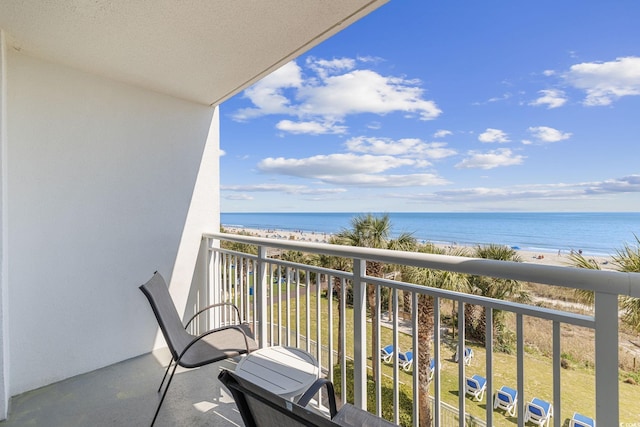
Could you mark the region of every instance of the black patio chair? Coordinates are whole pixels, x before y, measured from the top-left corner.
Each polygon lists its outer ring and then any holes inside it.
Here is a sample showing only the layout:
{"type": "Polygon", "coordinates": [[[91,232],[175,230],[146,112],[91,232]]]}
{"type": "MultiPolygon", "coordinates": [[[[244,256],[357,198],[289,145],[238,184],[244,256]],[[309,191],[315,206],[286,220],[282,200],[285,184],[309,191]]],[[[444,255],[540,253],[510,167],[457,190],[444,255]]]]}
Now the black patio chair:
{"type": "Polygon", "coordinates": [[[238,309],[232,304],[226,303],[214,304],[206,307],[194,314],[184,327],[176,309],[165,281],[159,273],[155,272],[152,278],[146,283],[140,286],[140,289],[148,299],[170,351],[172,359],[165,372],[158,391],[160,392],[170,369],[172,365],[173,367],[151,423],[153,427],[177,367],[195,368],[253,351],[258,347],[252,336],[249,325],[240,323],[240,315],[238,309]],[[221,306],[231,306],[234,310],[237,317],[237,324],[225,326],[207,331],[198,335],[191,334],[187,330],[192,321],[207,310],[221,306]]]}
{"type": "Polygon", "coordinates": [[[333,426],[354,427],[366,426],[371,427],[390,427],[396,425],[347,403],[338,411],[336,407],[336,402],[333,385],[328,379],[318,379],[300,398],[297,402],[292,402],[242,378],[229,370],[223,369],[218,376],[219,380],[230,390],[246,427],[295,427],[306,426],[329,427],[333,426]],[[327,392],[330,418],[306,407],[312,399],[322,387],[327,387],[327,392]]]}

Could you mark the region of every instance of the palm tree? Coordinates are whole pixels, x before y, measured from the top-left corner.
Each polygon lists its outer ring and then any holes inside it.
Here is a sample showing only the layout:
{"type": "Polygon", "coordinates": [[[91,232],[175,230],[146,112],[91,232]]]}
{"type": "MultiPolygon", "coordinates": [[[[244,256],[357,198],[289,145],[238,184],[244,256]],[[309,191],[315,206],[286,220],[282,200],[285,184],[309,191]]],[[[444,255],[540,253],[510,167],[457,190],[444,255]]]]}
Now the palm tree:
{"type": "MultiPolygon", "coordinates": [[[[571,264],[575,267],[580,268],[601,270],[600,266],[596,263],[586,258],[580,253],[572,251],[569,256],[569,260],[571,264]]],[[[574,289],[574,295],[577,300],[589,306],[593,306],[595,299],[595,294],[593,291],[582,289],[574,289]]]]}
{"type": "MultiPolygon", "coordinates": [[[[623,249],[617,251],[617,255],[613,256],[613,262],[619,271],[628,272],[640,272],[640,239],[634,235],[637,243],[634,248],[626,243],[623,249]]],[[[640,299],[631,297],[622,297],[620,303],[622,310],[622,320],[630,326],[634,331],[640,332],[640,299]]],[[[600,266],[595,262],[586,258],[580,253],[572,252],[569,257],[571,263],[574,267],[601,270],[600,266]]],[[[578,289],[574,292],[578,300],[589,305],[593,305],[595,300],[595,295],[593,291],[578,289]]]]}
{"type": "MultiPolygon", "coordinates": [[[[332,298],[332,294],[335,294],[337,298],[338,312],[338,360],[342,360],[345,356],[343,342],[343,324],[345,320],[345,313],[342,312],[342,294],[341,290],[342,286],[342,279],[338,276],[334,277],[332,289],[327,289],[327,298],[332,298]]],[[[347,272],[352,270],[352,262],[348,259],[343,257],[339,257],[321,254],[318,254],[314,261],[314,264],[323,267],[347,272]]],[[[336,236],[331,236],[328,242],[330,244],[342,244],[340,239],[336,236]]],[[[318,280],[318,285],[319,287],[320,280],[318,280]]]]}
{"type": "MultiPolygon", "coordinates": [[[[418,400],[419,410],[419,426],[431,426],[431,417],[429,401],[429,368],[431,356],[431,343],[433,339],[434,325],[434,302],[433,298],[424,294],[419,294],[417,311],[418,317],[418,362],[417,369],[419,381],[419,396],[418,400]]],[[[467,276],[459,273],[408,266],[402,269],[402,281],[432,287],[454,290],[465,289],[468,285],[467,276]]],[[[444,250],[438,248],[431,244],[420,246],[419,252],[428,253],[445,254],[444,250]]]]}
{"type": "MultiPolygon", "coordinates": [[[[388,214],[377,216],[369,214],[355,216],[351,221],[351,228],[343,230],[336,235],[337,241],[345,245],[383,249],[410,250],[415,247],[416,242],[410,233],[402,233],[397,239],[391,239],[391,222],[388,214]]],[[[372,320],[372,338],[371,343],[373,372],[375,376],[379,370],[378,350],[376,346],[377,338],[377,328],[379,323],[374,285],[367,285],[367,298],[372,320]]],[[[381,262],[369,261],[366,265],[366,274],[373,277],[383,277],[384,266],[381,262]]]]}
{"type": "MultiPolygon", "coordinates": [[[[470,292],[474,294],[501,300],[509,300],[521,302],[527,302],[530,298],[529,294],[523,288],[522,283],[516,280],[510,279],[495,278],[483,276],[472,276],[470,282],[471,287],[470,292]]],[[[508,247],[503,245],[491,244],[483,246],[478,245],[475,250],[474,255],[479,258],[490,259],[504,261],[521,262],[521,258],[514,249],[508,247]]],[[[504,327],[503,313],[499,310],[495,310],[493,320],[494,336],[502,351],[509,351],[509,344],[503,335],[504,327]]],[[[474,331],[476,337],[484,340],[486,331],[486,307],[482,307],[479,318],[478,319],[469,318],[469,323],[477,319],[477,326],[474,331]]],[[[465,307],[465,315],[468,313],[465,307]]]]}
{"type": "MultiPolygon", "coordinates": [[[[637,235],[634,235],[636,242],[635,248],[626,243],[623,249],[617,251],[617,255],[613,257],[613,261],[622,272],[633,272],[640,273],[640,240],[637,235]]],[[[624,297],[621,302],[621,306],[623,310],[623,314],[622,319],[636,331],[640,333],[640,298],[624,297]]]]}

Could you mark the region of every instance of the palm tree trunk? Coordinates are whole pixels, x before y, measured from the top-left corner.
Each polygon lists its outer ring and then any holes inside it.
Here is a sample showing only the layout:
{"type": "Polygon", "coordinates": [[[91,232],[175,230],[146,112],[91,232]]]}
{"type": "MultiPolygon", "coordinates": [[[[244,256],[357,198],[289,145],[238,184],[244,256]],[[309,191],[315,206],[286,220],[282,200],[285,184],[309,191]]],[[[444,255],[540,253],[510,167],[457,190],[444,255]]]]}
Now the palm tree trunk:
{"type": "Polygon", "coordinates": [[[403,311],[405,315],[409,315],[412,313],[411,300],[411,293],[407,291],[403,291],[403,311]]]}
{"type": "Polygon", "coordinates": [[[418,320],[419,324],[418,331],[419,344],[418,349],[418,359],[419,397],[418,401],[419,405],[419,421],[418,425],[421,427],[430,427],[432,422],[429,400],[429,362],[431,358],[431,343],[434,325],[433,320],[433,298],[425,295],[419,295],[418,300],[418,320]]]}
{"type": "Polygon", "coordinates": [[[479,318],[476,332],[477,334],[477,338],[479,339],[486,340],[486,330],[487,326],[486,321],[486,307],[482,307],[479,318]]]}
{"type": "MultiPolygon", "coordinates": [[[[471,304],[465,304],[464,310],[465,322],[465,335],[468,337],[475,337],[475,317],[476,307],[471,304]]],[[[459,333],[463,333],[460,330],[459,333]]]]}

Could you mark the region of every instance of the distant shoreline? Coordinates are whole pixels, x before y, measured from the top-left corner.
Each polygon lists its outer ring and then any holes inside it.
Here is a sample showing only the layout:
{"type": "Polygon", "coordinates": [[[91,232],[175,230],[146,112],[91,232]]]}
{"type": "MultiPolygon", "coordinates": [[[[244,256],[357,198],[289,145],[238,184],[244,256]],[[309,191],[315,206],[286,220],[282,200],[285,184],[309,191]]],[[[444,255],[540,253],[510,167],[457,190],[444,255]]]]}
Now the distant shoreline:
{"type": "MultiPolygon", "coordinates": [[[[312,231],[298,230],[268,229],[252,228],[232,226],[224,226],[225,231],[232,234],[237,234],[241,232],[245,232],[257,237],[302,241],[321,243],[327,243],[332,233],[312,231]]],[[[548,250],[531,251],[514,248],[520,257],[522,262],[547,265],[563,266],[567,267],[572,265],[569,259],[569,251],[552,252],[548,250]]],[[[608,256],[597,256],[585,255],[585,258],[592,260],[598,264],[603,269],[612,269],[612,257],[608,256]]],[[[465,247],[472,248],[476,246],[475,244],[448,244],[437,242],[431,242],[436,246],[445,249],[450,249],[453,247],[465,247]]]]}
{"type": "MultiPolygon", "coordinates": [[[[404,232],[410,233],[420,242],[431,242],[435,244],[473,246],[477,244],[498,244],[544,254],[582,250],[586,257],[611,257],[627,245],[636,246],[635,235],[640,235],[640,213],[443,213],[406,213],[388,212],[392,238],[404,232]]],[[[221,223],[225,226],[238,228],[273,229],[283,232],[301,231],[308,232],[334,233],[350,228],[354,218],[365,213],[286,213],[225,213],[221,215],[221,223]]]]}

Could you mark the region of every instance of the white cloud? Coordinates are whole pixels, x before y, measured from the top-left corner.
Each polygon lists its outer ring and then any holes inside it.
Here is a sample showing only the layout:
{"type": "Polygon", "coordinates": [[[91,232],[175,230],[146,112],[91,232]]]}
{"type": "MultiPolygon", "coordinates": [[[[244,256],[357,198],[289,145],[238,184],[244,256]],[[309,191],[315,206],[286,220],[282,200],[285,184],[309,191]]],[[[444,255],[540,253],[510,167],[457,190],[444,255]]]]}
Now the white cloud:
{"type": "Polygon", "coordinates": [[[380,173],[387,170],[403,166],[410,166],[415,164],[415,160],[409,159],[404,159],[388,156],[358,155],[349,153],[347,154],[338,154],[320,155],[299,159],[278,157],[280,158],[266,158],[259,162],[258,169],[263,172],[309,178],[332,175],[350,175],[360,173],[380,173]]]}
{"type": "MultiPolygon", "coordinates": [[[[282,192],[290,194],[313,194],[317,195],[324,194],[332,194],[345,192],[348,190],[341,188],[312,188],[302,185],[272,184],[258,184],[254,185],[241,185],[221,186],[221,190],[225,191],[240,192],[282,192]]],[[[228,199],[239,200],[253,200],[253,197],[246,195],[236,195],[232,194],[227,196],[228,199]]]]}
{"type": "Polygon", "coordinates": [[[396,188],[400,187],[421,186],[438,186],[448,184],[448,181],[434,174],[418,174],[396,175],[353,174],[346,176],[324,176],[319,178],[328,183],[340,185],[345,185],[361,187],[392,187],[396,188]]]}
{"type": "Polygon", "coordinates": [[[300,185],[271,184],[256,184],[254,185],[222,185],[221,188],[222,191],[250,192],[270,192],[274,191],[279,192],[287,192],[292,193],[300,191],[307,187],[300,185]]]}
{"type": "Polygon", "coordinates": [[[316,72],[321,78],[325,78],[326,76],[346,70],[352,70],[356,64],[356,60],[349,58],[342,58],[329,60],[319,59],[312,57],[308,57],[306,60],[307,67],[316,72]]]}
{"type": "Polygon", "coordinates": [[[560,107],[566,103],[567,99],[564,92],[560,90],[552,89],[546,90],[540,90],[539,93],[541,96],[535,100],[529,103],[529,105],[537,106],[541,106],[546,105],[548,109],[551,109],[560,107]]]}
{"type": "Polygon", "coordinates": [[[485,132],[481,133],[478,137],[478,141],[485,143],[495,143],[493,142],[501,143],[505,143],[510,141],[507,134],[503,131],[498,129],[487,128],[485,132]]]}
{"type": "Polygon", "coordinates": [[[407,113],[421,120],[433,120],[442,113],[434,101],[424,99],[424,92],[419,81],[400,77],[384,76],[370,69],[356,69],[357,61],[347,58],[328,60],[309,58],[305,65],[311,75],[307,77],[295,61],[289,63],[245,91],[243,95],[253,103],[253,107],[241,109],[232,116],[236,120],[244,120],[268,114],[279,114],[293,116],[308,122],[338,122],[348,115],[368,113],[382,115],[397,112],[407,113]]]}
{"type": "Polygon", "coordinates": [[[434,133],[434,138],[442,138],[453,134],[451,131],[447,130],[439,130],[434,133]]]}
{"type": "Polygon", "coordinates": [[[246,194],[230,194],[223,197],[228,200],[243,201],[250,201],[255,199],[251,196],[246,194]]]}
{"type": "Polygon", "coordinates": [[[640,175],[631,175],[620,178],[607,180],[590,184],[587,191],[590,193],[636,193],[640,192],[640,175]]]}
{"type": "Polygon", "coordinates": [[[491,103],[496,102],[505,101],[511,98],[512,96],[512,94],[508,92],[506,93],[505,93],[501,96],[497,97],[493,97],[487,100],[487,102],[491,103]]]}
{"type": "MultiPolygon", "coordinates": [[[[563,132],[559,130],[549,127],[543,126],[537,127],[529,127],[528,130],[531,134],[538,142],[543,143],[550,143],[562,141],[570,138],[572,134],[568,132],[563,132]]],[[[532,142],[528,140],[522,140],[523,144],[531,144],[532,142]]]]}
{"type": "Polygon", "coordinates": [[[359,62],[368,63],[377,63],[384,62],[384,59],[380,57],[368,56],[358,56],[357,59],[359,62]]]}
{"type": "Polygon", "coordinates": [[[585,193],[579,190],[539,189],[497,188],[475,187],[471,188],[441,191],[427,194],[415,194],[410,197],[415,200],[433,200],[449,202],[479,202],[502,201],[510,201],[534,199],[544,200],[559,199],[565,200],[579,196],[585,193]]]}
{"type": "Polygon", "coordinates": [[[581,200],[620,193],[640,193],[640,175],[630,175],[625,177],[593,182],[544,184],[523,185],[499,188],[478,187],[447,190],[429,193],[396,194],[388,196],[413,200],[461,203],[470,202],[485,202],[506,200],[513,202],[519,200],[581,200]]]}
{"type": "Polygon", "coordinates": [[[266,173],[286,175],[317,180],[323,183],[334,185],[366,187],[399,187],[437,185],[443,185],[449,182],[433,173],[403,174],[383,174],[388,170],[401,167],[422,167],[427,164],[424,160],[406,159],[390,156],[360,155],[350,153],[340,154],[322,155],[299,159],[269,158],[262,160],[258,165],[258,169],[266,173]]]}
{"type": "Polygon", "coordinates": [[[557,73],[553,70],[544,70],[543,72],[543,76],[544,75],[549,77],[554,75],[557,73]]]}
{"type": "Polygon", "coordinates": [[[440,159],[457,154],[455,150],[446,148],[446,143],[428,143],[416,138],[409,138],[394,140],[387,138],[359,137],[348,139],[345,144],[348,150],[353,152],[364,153],[379,155],[406,156],[422,158],[440,159]]]}
{"type": "Polygon", "coordinates": [[[569,71],[562,76],[571,85],[586,92],[586,97],[582,103],[587,106],[605,106],[624,96],[640,95],[640,57],[620,57],[613,61],[581,63],[571,66],[569,71]]]}
{"type": "Polygon", "coordinates": [[[459,169],[468,169],[472,168],[491,169],[498,167],[509,166],[521,164],[526,157],[521,155],[516,155],[509,149],[504,148],[482,153],[475,151],[470,151],[466,154],[469,156],[454,166],[459,169]]]}
{"type": "Polygon", "coordinates": [[[245,90],[244,96],[250,99],[255,107],[242,109],[235,113],[232,117],[236,120],[244,120],[268,114],[290,114],[295,110],[284,93],[284,89],[299,88],[302,84],[302,79],[301,68],[293,61],[286,64],[261,80],[249,88],[245,90]]]}
{"type": "Polygon", "coordinates": [[[294,134],[310,134],[314,135],[327,134],[342,134],[346,133],[347,128],[343,126],[330,122],[304,121],[295,122],[290,120],[282,120],[276,124],[276,128],[280,130],[294,134]]]}
{"type": "Polygon", "coordinates": [[[355,70],[345,74],[327,77],[320,85],[307,85],[298,90],[298,97],[304,101],[299,107],[299,113],[306,115],[318,115],[339,118],[352,114],[371,113],[382,115],[394,112],[401,112],[416,113],[421,120],[430,120],[439,116],[441,111],[434,102],[422,99],[423,90],[417,86],[417,82],[400,78],[383,76],[372,70],[355,70]]]}

